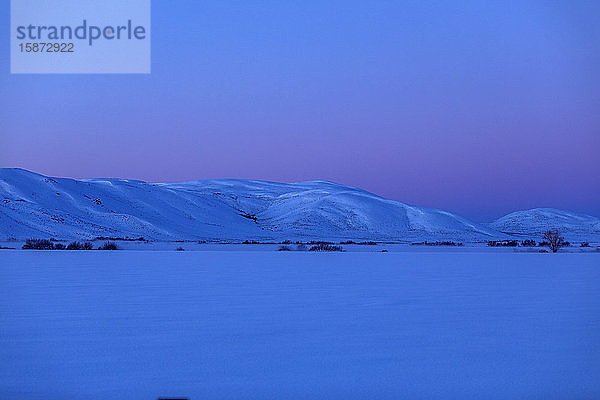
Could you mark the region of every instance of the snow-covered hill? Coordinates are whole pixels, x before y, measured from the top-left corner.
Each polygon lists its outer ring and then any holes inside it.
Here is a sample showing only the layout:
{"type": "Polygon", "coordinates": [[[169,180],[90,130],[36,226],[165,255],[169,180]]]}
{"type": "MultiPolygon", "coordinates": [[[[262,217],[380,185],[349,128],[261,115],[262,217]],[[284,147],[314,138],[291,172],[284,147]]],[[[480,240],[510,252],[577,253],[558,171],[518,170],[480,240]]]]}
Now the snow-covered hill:
{"type": "Polygon", "coordinates": [[[39,237],[71,238],[122,237],[162,240],[314,240],[337,239],[407,241],[424,240],[450,240],[473,241],[504,238],[510,233],[539,235],[544,229],[557,228],[569,235],[576,233],[582,237],[591,233],[600,236],[599,222],[597,218],[555,210],[532,210],[510,214],[489,225],[479,224],[445,211],[412,206],[383,198],[360,189],[323,181],[304,182],[292,184],[247,180],[222,179],[172,183],[147,183],[142,181],[117,179],[96,179],[78,180],[48,177],[20,169],[0,169],[0,239],[39,237]]]}
{"type": "Polygon", "coordinates": [[[148,183],[134,180],[112,179],[77,180],[61,178],[51,178],[20,169],[0,169],[0,238],[54,237],[59,238],[91,238],[99,236],[155,239],[160,240],[191,239],[219,239],[242,240],[292,239],[435,240],[447,239],[468,240],[482,240],[497,237],[498,233],[490,228],[444,211],[410,206],[383,198],[359,189],[321,181],[289,184],[246,180],[210,180],[176,183],[148,183]]]}
{"type": "Polygon", "coordinates": [[[548,208],[538,208],[534,209],[514,212],[502,217],[490,224],[493,229],[510,234],[515,234],[539,236],[545,231],[552,229],[557,229],[569,240],[596,240],[600,235],[600,219],[592,216],[567,211],[548,208]]]}

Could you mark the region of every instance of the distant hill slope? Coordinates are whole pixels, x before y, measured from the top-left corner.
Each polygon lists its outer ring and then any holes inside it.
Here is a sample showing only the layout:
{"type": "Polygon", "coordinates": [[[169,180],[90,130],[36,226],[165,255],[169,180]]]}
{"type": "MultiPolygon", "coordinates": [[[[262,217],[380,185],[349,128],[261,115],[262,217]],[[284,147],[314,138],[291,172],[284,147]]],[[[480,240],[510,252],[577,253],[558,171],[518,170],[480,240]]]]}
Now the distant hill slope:
{"type": "Polygon", "coordinates": [[[546,230],[557,229],[568,239],[575,240],[597,239],[600,235],[600,219],[592,216],[566,211],[549,208],[538,208],[529,210],[513,212],[491,223],[490,227],[498,231],[510,234],[517,234],[539,236],[546,230]]]}
{"type": "Polygon", "coordinates": [[[451,239],[456,240],[483,240],[503,236],[489,227],[441,210],[421,208],[386,199],[356,188],[320,181],[289,184],[247,180],[208,180],[178,183],[148,183],[140,181],[117,179],[97,179],[77,180],[61,178],[51,178],[20,169],[0,169],[0,238],[54,237],[58,238],[137,237],[160,240],[193,239],[257,240],[286,239],[431,240],[451,239]]]}
{"type": "Polygon", "coordinates": [[[248,180],[222,179],[172,183],[147,183],[142,181],[117,179],[93,179],[79,180],[48,177],[20,169],[0,169],[0,239],[38,237],[72,238],[119,237],[142,237],[153,240],[339,240],[343,239],[404,241],[441,240],[475,241],[506,238],[510,235],[535,236],[540,237],[544,230],[558,228],[568,239],[597,240],[600,236],[600,220],[594,217],[552,209],[537,209],[512,213],[489,224],[479,224],[445,211],[412,206],[383,198],[360,189],[323,181],[304,182],[291,184],[248,180]]]}

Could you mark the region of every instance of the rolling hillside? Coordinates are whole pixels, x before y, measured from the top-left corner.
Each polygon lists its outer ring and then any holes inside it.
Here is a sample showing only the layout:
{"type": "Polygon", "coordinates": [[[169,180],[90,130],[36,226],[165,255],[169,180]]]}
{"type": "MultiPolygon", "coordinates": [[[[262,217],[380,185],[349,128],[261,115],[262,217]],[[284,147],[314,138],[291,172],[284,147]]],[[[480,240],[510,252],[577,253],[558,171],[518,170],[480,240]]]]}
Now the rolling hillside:
{"type": "Polygon", "coordinates": [[[210,180],[176,183],[148,183],[134,180],[112,179],[97,179],[79,180],[47,177],[20,169],[0,169],[0,238],[48,237],[65,238],[93,238],[98,236],[143,238],[157,240],[196,239],[208,240],[333,239],[393,240],[484,240],[501,236],[497,231],[448,212],[411,206],[383,198],[359,189],[322,181],[295,183],[291,184],[246,180],[210,180]]]}
{"type": "Polygon", "coordinates": [[[567,211],[548,208],[538,208],[534,209],[514,212],[502,217],[490,224],[490,227],[498,231],[510,234],[537,236],[541,236],[543,232],[552,229],[558,229],[564,237],[570,240],[596,240],[600,235],[600,219],[592,216],[567,211]]]}

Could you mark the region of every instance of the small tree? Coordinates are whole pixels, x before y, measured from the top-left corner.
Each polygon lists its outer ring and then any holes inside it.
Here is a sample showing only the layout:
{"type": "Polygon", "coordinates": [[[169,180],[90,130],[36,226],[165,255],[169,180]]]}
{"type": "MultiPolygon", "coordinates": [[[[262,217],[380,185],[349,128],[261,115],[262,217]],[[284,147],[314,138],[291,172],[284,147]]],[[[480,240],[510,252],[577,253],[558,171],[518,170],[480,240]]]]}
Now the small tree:
{"type": "Polygon", "coordinates": [[[565,245],[564,237],[561,236],[558,230],[549,230],[543,233],[543,238],[548,244],[549,249],[555,254],[561,246],[565,245]]]}

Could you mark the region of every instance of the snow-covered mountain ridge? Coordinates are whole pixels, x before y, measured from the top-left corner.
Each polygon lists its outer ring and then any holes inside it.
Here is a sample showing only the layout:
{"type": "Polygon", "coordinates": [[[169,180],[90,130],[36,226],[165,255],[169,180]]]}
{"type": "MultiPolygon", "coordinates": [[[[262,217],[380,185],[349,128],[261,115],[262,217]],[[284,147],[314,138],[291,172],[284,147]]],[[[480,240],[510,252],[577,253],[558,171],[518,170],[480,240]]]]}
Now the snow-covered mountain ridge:
{"type": "Polygon", "coordinates": [[[538,208],[534,209],[514,212],[500,218],[490,224],[490,228],[509,234],[535,236],[539,236],[545,231],[552,229],[558,229],[565,237],[576,240],[577,239],[585,240],[588,238],[597,238],[600,234],[600,219],[592,216],[561,210],[549,208],[538,208]]]}
{"type": "MultiPolygon", "coordinates": [[[[463,217],[441,210],[417,207],[386,199],[360,189],[322,181],[303,182],[290,184],[249,180],[222,179],[172,183],[147,183],[142,181],[107,178],[78,180],[46,177],[23,169],[0,169],[0,238],[53,237],[57,238],[138,237],[154,240],[261,240],[295,239],[300,240],[349,239],[403,241],[444,239],[470,241],[506,238],[506,234],[499,232],[523,233],[534,232],[533,221],[513,232],[512,217],[502,223],[504,217],[490,225],[474,223],[463,217]]],[[[582,227],[600,235],[598,219],[590,216],[591,222],[582,227]]]]}

